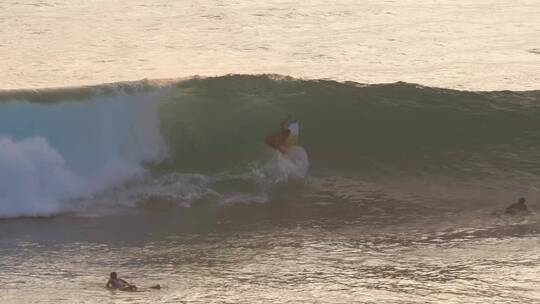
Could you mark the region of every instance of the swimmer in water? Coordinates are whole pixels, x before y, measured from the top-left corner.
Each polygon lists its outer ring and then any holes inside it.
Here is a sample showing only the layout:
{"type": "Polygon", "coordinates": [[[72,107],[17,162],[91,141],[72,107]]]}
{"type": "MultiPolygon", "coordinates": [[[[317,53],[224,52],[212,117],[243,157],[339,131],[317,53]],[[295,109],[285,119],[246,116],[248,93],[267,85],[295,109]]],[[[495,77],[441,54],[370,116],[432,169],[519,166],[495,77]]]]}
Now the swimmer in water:
{"type": "Polygon", "coordinates": [[[519,198],[518,202],[514,203],[505,209],[505,213],[511,215],[523,214],[527,214],[530,213],[529,209],[525,203],[526,199],[522,197],[520,198],[519,198]]]}

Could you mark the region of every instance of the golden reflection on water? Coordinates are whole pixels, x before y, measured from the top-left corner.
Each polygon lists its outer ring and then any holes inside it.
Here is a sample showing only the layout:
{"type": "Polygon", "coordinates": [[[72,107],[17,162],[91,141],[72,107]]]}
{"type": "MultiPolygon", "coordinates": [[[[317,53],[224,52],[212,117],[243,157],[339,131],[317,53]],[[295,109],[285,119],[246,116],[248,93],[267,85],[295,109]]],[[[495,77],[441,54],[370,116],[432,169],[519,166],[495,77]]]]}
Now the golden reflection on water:
{"type": "Polygon", "coordinates": [[[1,303],[275,303],[438,303],[532,303],[539,300],[540,242],[537,236],[452,238],[452,232],[433,234],[416,232],[387,235],[383,234],[363,235],[361,230],[349,229],[332,230],[299,226],[295,229],[174,236],[141,244],[127,243],[110,244],[76,243],[53,246],[35,243],[19,243],[16,248],[2,249],[0,282],[3,287],[0,296],[1,303]],[[110,292],[104,288],[108,273],[113,270],[142,288],[159,283],[164,289],[134,293],[110,292]]]}

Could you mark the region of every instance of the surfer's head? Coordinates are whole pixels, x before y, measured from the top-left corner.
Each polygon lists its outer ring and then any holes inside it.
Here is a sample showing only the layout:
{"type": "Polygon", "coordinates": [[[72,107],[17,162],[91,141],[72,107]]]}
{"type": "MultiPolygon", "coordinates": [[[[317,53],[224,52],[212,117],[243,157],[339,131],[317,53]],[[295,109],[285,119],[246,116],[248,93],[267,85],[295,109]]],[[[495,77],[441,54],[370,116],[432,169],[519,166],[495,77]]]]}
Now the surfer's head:
{"type": "Polygon", "coordinates": [[[526,199],[524,197],[520,197],[522,198],[519,198],[518,202],[521,203],[525,203],[526,199]]]}
{"type": "Polygon", "coordinates": [[[110,275],[110,279],[116,279],[117,277],[117,273],[115,272],[111,272],[110,275]]]}

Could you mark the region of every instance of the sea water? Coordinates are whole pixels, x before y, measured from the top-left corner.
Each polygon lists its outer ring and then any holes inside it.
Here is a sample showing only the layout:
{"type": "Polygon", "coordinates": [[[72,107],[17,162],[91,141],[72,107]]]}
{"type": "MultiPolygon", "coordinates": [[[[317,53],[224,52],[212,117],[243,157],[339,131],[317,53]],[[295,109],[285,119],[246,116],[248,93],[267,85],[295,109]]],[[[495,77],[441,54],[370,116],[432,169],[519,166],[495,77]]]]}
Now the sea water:
{"type": "Polygon", "coordinates": [[[540,221],[539,217],[540,111],[539,1],[462,1],[336,1],[332,2],[244,1],[4,1],[0,3],[0,291],[0,303],[504,303],[540,303],[540,221]],[[301,123],[299,145],[288,155],[281,155],[264,145],[265,135],[279,130],[279,123],[290,114],[301,123]],[[143,292],[129,293],[106,290],[105,284],[111,271],[140,287],[143,292]],[[506,206],[523,195],[534,214],[515,217],[500,215],[506,206]],[[158,283],[162,290],[144,289],[158,283]]]}

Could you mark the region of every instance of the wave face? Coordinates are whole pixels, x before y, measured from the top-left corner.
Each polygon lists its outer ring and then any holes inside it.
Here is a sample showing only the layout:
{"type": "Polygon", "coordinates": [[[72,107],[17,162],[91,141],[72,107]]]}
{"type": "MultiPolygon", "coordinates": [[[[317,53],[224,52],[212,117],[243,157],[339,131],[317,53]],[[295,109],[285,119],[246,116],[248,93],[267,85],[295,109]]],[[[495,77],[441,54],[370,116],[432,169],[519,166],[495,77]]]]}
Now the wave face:
{"type": "Polygon", "coordinates": [[[540,92],[470,92],[438,89],[403,83],[368,85],[320,80],[301,80],[278,76],[231,75],[217,78],[196,78],[157,85],[147,82],[81,88],[35,91],[0,91],[0,177],[1,181],[0,217],[47,215],[76,209],[105,193],[122,187],[132,201],[134,192],[139,197],[172,196],[181,203],[191,203],[193,198],[220,197],[221,201],[265,202],[269,200],[268,185],[280,180],[271,177],[273,170],[284,162],[273,156],[263,142],[266,134],[275,130],[282,119],[290,114],[301,122],[300,144],[307,152],[311,166],[309,176],[321,178],[339,177],[373,182],[445,179],[458,181],[479,180],[504,186],[507,180],[534,185],[539,174],[540,122],[540,92]],[[234,181],[242,179],[242,186],[234,181]]]}

